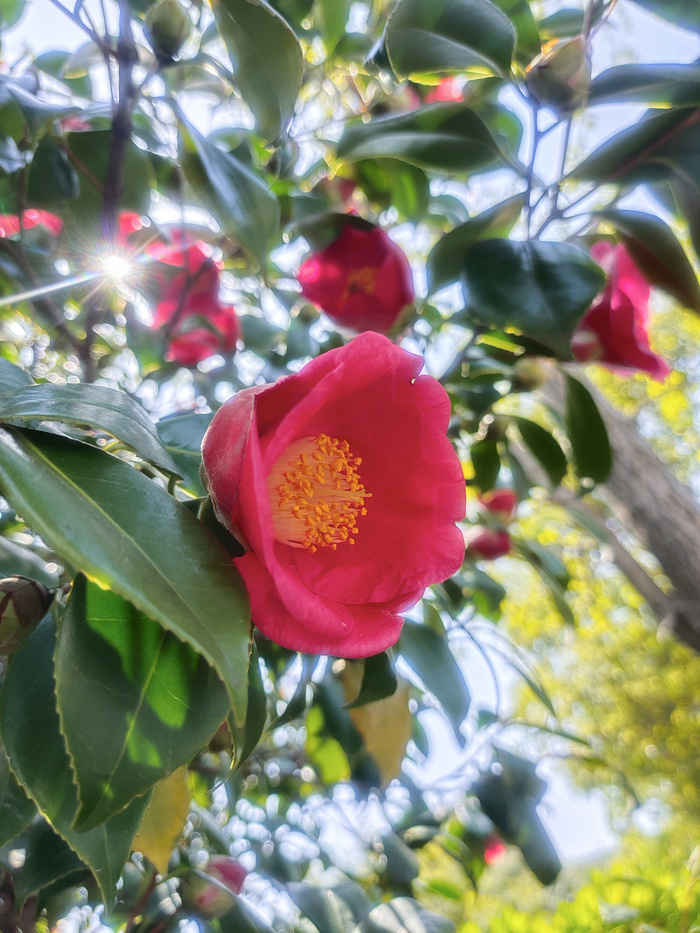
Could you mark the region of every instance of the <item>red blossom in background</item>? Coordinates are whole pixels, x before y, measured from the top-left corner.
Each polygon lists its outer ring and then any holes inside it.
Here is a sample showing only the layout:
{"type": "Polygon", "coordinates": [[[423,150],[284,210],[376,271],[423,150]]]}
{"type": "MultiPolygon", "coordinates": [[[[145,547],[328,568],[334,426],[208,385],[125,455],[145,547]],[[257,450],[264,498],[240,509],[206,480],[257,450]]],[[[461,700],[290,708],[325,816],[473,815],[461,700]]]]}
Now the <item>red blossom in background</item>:
{"type": "Polygon", "coordinates": [[[494,560],[510,553],[512,547],[511,538],[507,531],[500,529],[483,528],[475,525],[466,535],[466,553],[468,557],[475,559],[494,560]]]}
{"type": "Polygon", "coordinates": [[[247,545],[248,553],[234,560],[249,590],[253,621],[268,638],[289,649],[347,657],[370,657],[397,642],[403,621],[399,613],[417,603],[428,585],[445,580],[460,568],[464,554],[463,536],[455,524],[465,513],[464,481],[460,462],[446,435],[450,412],[449,396],[434,378],[420,374],[423,361],[377,334],[368,333],[307,363],[301,371],[273,385],[243,389],[218,410],[203,441],[203,463],[217,516],[247,545]]]}
{"type": "MultiPolygon", "coordinates": [[[[52,235],[57,236],[63,230],[63,223],[60,217],[48,211],[36,209],[28,209],[22,212],[22,228],[29,229],[41,225],[52,235]]],[[[6,214],[0,214],[0,237],[8,237],[18,235],[20,231],[20,220],[18,215],[6,214]]]]}
{"type": "MultiPolygon", "coordinates": [[[[184,893],[186,902],[191,902],[192,906],[203,916],[207,918],[221,917],[233,907],[233,898],[218,884],[208,882],[199,875],[190,874],[186,878],[184,893]]],[[[212,855],[203,871],[234,894],[240,893],[248,873],[238,860],[232,857],[223,855],[212,855]]]]}
{"type": "Polygon", "coordinates": [[[410,265],[404,253],[381,228],[363,229],[347,224],[338,238],[322,251],[315,253],[302,264],[297,277],[304,296],[322,309],[335,325],[357,332],[372,330],[381,333],[388,333],[397,322],[403,310],[414,301],[414,291],[410,265]]]}
{"type": "Polygon", "coordinates": [[[512,521],[519,501],[518,497],[513,489],[494,489],[484,493],[479,496],[479,501],[484,509],[495,516],[502,524],[507,524],[512,521]]]}
{"type": "Polygon", "coordinates": [[[612,246],[604,242],[598,242],[591,248],[591,255],[607,274],[608,280],[600,298],[586,313],[578,324],[571,343],[572,356],[580,362],[598,362],[624,370],[644,371],[659,381],[663,381],[670,371],[664,360],[650,349],[648,332],[649,320],[648,304],[650,288],[649,284],[634,264],[626,249],[621,245],[612,246]]]}
{"type": "Polygon", "coordinates": [[[445,77],[436,86],[426,93],[424,100],[426,104],[437,102],[463,102],[464,82],[456,77],[445,77]]]}
{"type": "Polygon", "coordinates": [[[488,865],[492,864],[504,855],[506,851],[506,846],[502,839],[494,832],[485,840],[484,861],[488,865]]]}

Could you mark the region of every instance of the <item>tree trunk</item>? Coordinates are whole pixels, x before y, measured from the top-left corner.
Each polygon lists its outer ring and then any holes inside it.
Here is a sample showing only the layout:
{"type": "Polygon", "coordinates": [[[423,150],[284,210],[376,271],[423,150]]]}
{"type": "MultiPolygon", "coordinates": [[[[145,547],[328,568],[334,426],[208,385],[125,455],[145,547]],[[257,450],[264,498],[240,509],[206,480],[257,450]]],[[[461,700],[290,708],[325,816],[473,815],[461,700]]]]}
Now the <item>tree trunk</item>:
{"type": "MultiPolygon", "coordinates": [[[[669,596],[662,592],[616,538],[611,542],[617,565],[647,600],[664,626],[669,628],[683,642],[700,652],[700,507],[688,489],[677,480],[638,432],[634,422],[619,413],[588,383],[606,425],[613,453],[613,467],[604,489],[614,514],[656,559],[673,586],[673,593],[669,596]]],[[[547,401],[561,409],[564,390],[561,378],[557,373],[542,388],[547,401]]]]}

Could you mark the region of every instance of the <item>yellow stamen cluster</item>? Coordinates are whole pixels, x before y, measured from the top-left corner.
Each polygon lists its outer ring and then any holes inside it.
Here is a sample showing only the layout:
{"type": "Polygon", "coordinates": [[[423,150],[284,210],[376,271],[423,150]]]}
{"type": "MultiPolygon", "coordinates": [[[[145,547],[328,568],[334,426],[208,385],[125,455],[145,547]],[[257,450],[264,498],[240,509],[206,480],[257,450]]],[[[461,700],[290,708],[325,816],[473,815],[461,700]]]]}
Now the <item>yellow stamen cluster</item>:
{"type": "Polygon", "coordinates": [[[369,294],[373,293],[376,289],[378,273],[378,268],[373,266],[369,266],[349,271],[347,280],[342,298],[346,301],[353,293],[362,292],[369,294]]]}
{"type": "Polygon", "coordinates": [[[267,484],[273,515],[273,527],[276,540],[293,547],[304,548],[313,554],[318,548],[329,547],[334,551],[340,543],[354,544],[358,517],[368,514],[363,502],[372,495],[366,492],[357,469],[362,463],[361,458],[354,457],[347,442],[324,434],[313,437],[304,437],[291,444],[273,467],[268,477],[267,484]]]}

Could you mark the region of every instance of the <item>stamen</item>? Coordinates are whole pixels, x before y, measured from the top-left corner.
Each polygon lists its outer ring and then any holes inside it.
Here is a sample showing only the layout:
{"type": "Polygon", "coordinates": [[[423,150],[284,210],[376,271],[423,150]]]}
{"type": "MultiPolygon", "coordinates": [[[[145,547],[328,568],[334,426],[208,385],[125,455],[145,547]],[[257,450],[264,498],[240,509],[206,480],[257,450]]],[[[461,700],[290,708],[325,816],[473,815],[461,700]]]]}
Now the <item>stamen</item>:
{"type": "Polygon", "coordinates": [[[329,547],[335,551],[338,544],[346,542],[353,546],[358,532],[357,518],[367,514],[364,500],[371,497],[363,485],[357,469],[363,461],[353,456],[348,442],[319,433],[316,437],[304,437],[291,444],[273,467],[267,479],[267,487],[273,514],[274,536],[279,542],[315,553],[318,548],[329,547]]]}

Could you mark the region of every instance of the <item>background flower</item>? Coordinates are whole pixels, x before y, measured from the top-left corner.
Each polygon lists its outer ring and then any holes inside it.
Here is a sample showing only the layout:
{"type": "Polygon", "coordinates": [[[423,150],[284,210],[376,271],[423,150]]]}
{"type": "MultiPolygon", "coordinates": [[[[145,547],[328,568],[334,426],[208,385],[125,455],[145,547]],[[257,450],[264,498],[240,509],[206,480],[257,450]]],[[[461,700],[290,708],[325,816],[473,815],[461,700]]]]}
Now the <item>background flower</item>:
{"type": "Polygon", "coordinates": [[[650,349],[648,332],[649,320],[648,304],[650,287],[623,246],[599,242],[591,248],[591,254],[608,275],[607,283],[598,301],[588,310],[579,323],[572,340],[571,349],[573,357],[582,362],[596,361],[625,370],[645,371],[661,382],[670,373],[665,361],[650,349]]]}
{"type": "Polygon", "coordinates": [[[348,223],[338,238],[326,248],[314,254],[301,265],[298,275],[303,295],[321,308],[336,325],[358,332],[372,330],[381,333],[388,333],[397,322],[403,310],[414,301],[414,292],[410,265],[404,253],[381,228],[361,229],[348,223]]]}
{"type": "Polygon", "coordinates": [[[418,601],[427,585],[445,580],[460,567],[464,553],[463,539],[455,524],[465,512],[464,484],[460,462],[446,435],[450,406],[445,390],[431,376],[419,375],[423,361],[376,334],[365,334],[343,347],[327,352],[275,385],[244,390],[223,405],[214,418],[203,442],[203,460],[211,496],[220,519],[244,540],[250,551],[235,561],[249,590],[253,621],[271,640],[294,650],[354,657],[374,655],[396,642],[403,622],[399,613],[418,601]]]}
{"type": "MultiPolygon", "coordinates": [[[[53,235],[59,235],[63,228],[63,221],[57,215],[47,211],[31,208],[22,212],[22,228],[29,229],[39,225],[44,227],[53,235]]],[[[20,220],[18,215],[10,214],[0,214],[0,237],[9,237],[20,234],[20,220]]]]}

